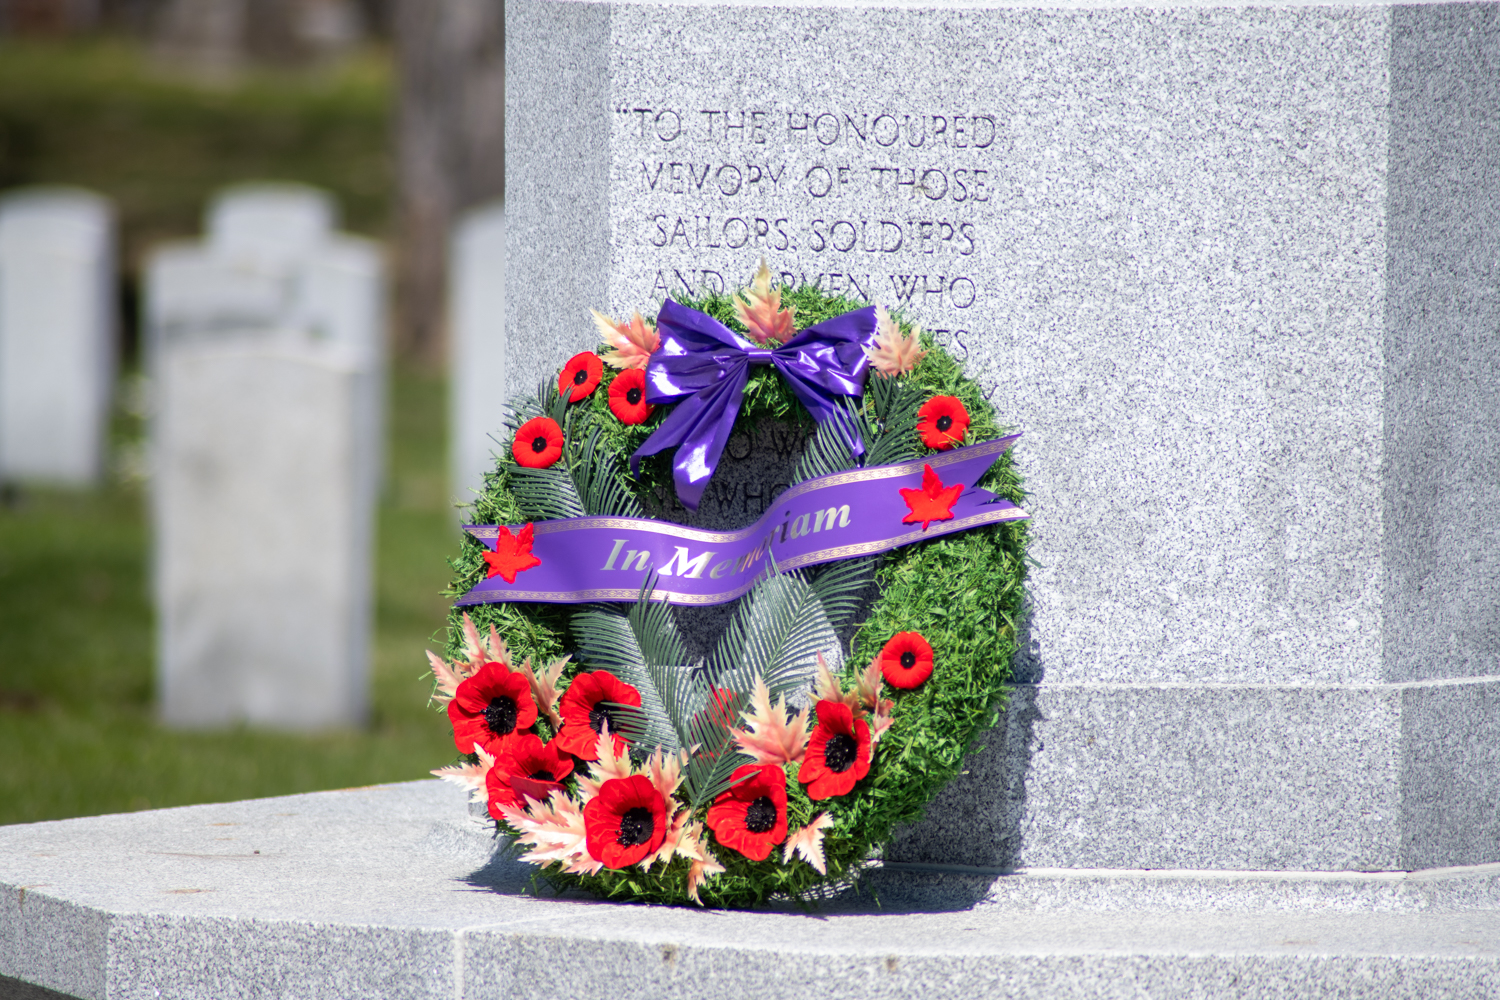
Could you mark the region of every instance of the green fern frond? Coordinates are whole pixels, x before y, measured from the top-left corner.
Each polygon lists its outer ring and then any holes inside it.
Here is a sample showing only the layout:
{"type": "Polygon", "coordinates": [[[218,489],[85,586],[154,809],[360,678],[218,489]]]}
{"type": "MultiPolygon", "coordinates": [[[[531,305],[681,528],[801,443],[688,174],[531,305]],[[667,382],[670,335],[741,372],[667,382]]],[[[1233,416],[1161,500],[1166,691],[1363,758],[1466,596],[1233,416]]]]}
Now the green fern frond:
{"type": "Polygon", "coordinates": [[[867,396],[870,400],[880,430],[866,454],[866,465],[871,466],[893,464],[912,460],[920,454],[920,440],[916,432],[916,426],[919,420],[918,411],[928,395],[909,379],[899,378],[872,377],[867,382],[867,396]]]}
{"type": "Polygon", "coordinates": [[[711,689],[704,685],[706,696],[702,708],[686,720],[689,746],[696,748],[685,775],[686,795],[693,809],[706,804],[729,788],[733,770],[752,759],[734,749],[730,728],[738,722],[741,712],[749,705],[748,693],[711,689]]]}
{"type": "MultiPolygon", "coordinates": [[[[583,408],[575,408],[566,414],[567,424],[563,458],[545,470],[516,466],[510,468],[510,481],[522,513],[529,521],[591,516],[645,517],[644,509],[626,485],[621,474],[621,463],[604,454],[601,444],[603,430],[596,425],[590,428],[583,408]]],[[[522,422],[540,414],[541,408],[533,397],[517,400],[509,419],[517,430],[522,422]]]]}
{"type": "Polygon", "coordinates": [[[666,602],[649,602],[649,596],[659,578],[653,572],[648,577],[637,600],[628,613],[630,625],[637,638],[644,662],[657,665],[678,665],[686,662],[687,654],[670,607],[666,602]]]}
{"type": "Polygon", "coordinates": [[[576,492],[587,515],[645,518],[645,510],[626,485],[620,473],[619,463],[601,450],[602,428],[595,425],[570,459],[568,465],[576,492]]]}
{"type": "Polygon", "coordinates": [[[614,723],[613,731],[624,738],[633,746],[651,753],[659,749],[667,753],[675,752],[682,748],[682,736],[659,716],[641,707],[619,704],[609,704],[609,711],[614,723]]]}
{"type": "Polygon", "coordinates": [[[817,652],[830,650],[839,643],[818,596],[801,573],[776,574],[773,559],[770,577],[756,585],[746,597],[708,660],[705,671],[709,685],[749,692],[757,679],[764,679],[774,696],[792,691],[803,683],[812,670],[811,659],[817,652]]]}
{"type": "Polygon", "coordinates": [[[892,402],[900,397],[902,388],[902,380],[898,378],[891,378],[872,371],[866,379],[863,398],[869,404],[877,419],[883,421],[887,419],[891,409],[892,402]]]}
{"type": "Polygon", "coordinates": [[[510,483],[522,515],[529,521],[541,521],[585,516],[586,511],[572,478],[559,463],[543,470],[516,465],[510,469],[510,483]]]}
{"type": "Polygon", "coordinates": [[[560,425],[564,425],[569,413],[569,397],[559,392],[556,381],[544,378],[540,386],[537,398],[541,410],[560,425]]]}
{"type": "Polygon", "coordinates": [[[700,807],[709,803],[733,785],[732,776],[734,770],[747,763],[751,763],[753,759],[739,752],[728,749],[729,744],[726,738],[722,749],[712,754],[701,751],[690,760],[683,784],[692,809],[695,813],[700,807]]]}
{"type": "MultiPolygon", "coordinates": [[[[629,616],[610,606],[601,606],[575,614],[571,623],[579,639],[581,659],[590,667],[606,670],[641,693],[642,700],[641,711],[647,719],[635,725],[666,734],[675,734],[666,706],[659,692],[629,616]]],[[[675,735],[662,737],[669,743],[676,743],[675,735]]]]}
{"type": "Polygon", "coordinates": [[[821,602],[830,625],[836,630],[849,623],[853,615],[861,606],[866,589],[873,583],[878,557],[865,557],[826,564],[806,571],[811,586],[821,602]]]}
{"type": "Polygon", "coordinates": [[[573,626],[579,640],[582,659],[591,666],[608,670],[641,694],[642,706],[610,705],[617,732],[633,745],[648,751],[693,750],[684,778],[685,795],[695,809],[728,789],[733,770],[751,759],[733,749],[728,727],[746,706],[752,681],[733,688],[715,704],[716,685],[709,684],[703,672],[684,665],[686,654],[669,605],[647,599],[656,582],[650,576],[638,599],[628,612],[614,605],[591,606],[573,615],[573,626]]]}
{"type": "Polygon", "coordinates": [[[814,434],[808,439],[794,472],[792,482],[797,483],[820,476],[853,468],[858,464],[848,440],[851,427],[856,434],[861,432],[859,416],[853,406],[843,404],[847,419],[845,427],[833,420],[827,420],[819,423],[814,434]]]}
{"type": "Polygon", "coordinates": [[[582,656],[586,663],[609,671],[642,694],[642,705],[637,709],[630,706],[613,706],[620,734],[639,747],[671,751],[692,746],[687,720],[707,702],[707,694],[686,663],[686,653],[669,606],[665,602],[653,604],[647,600],[657,578],[649,575],[636,602],[627,612],[616,605],[594,605],[574,615],[573,626],[579,638],[582,656]]]}
{"type": "Polygon", "coordinates": [[[832,655],[839,645],[837,636],[827,617],[821,600],[800,572],[780,576],[771,600],[753,608],[748,623],[747,659],[765,681],[775,696],[793,692],[805,685],[815,671],[815,655],[821,653],[832,655]]]}
{"type": "MultiPolygon", "coordinates": [[[[512,437],[524,423],[537,417],[552,416],[547,403],[555,404],[558,398],[555,383],[545,378],[540,382],[536,395],[524,395],[515,397],[505,406],[504,424],[512,437]]],[[[554,417],[561,427],[562,420],[554,417]]]]}
{"type": "Polygon", "coordinates": [[[614,605],[588,605],[573,614],[571,626],[579,641],[579,655],[582,662],[595,669],[604,669],[617,674],[623,671],[639,671],[644,669],[645,659],[626,614],[614,605]]]}

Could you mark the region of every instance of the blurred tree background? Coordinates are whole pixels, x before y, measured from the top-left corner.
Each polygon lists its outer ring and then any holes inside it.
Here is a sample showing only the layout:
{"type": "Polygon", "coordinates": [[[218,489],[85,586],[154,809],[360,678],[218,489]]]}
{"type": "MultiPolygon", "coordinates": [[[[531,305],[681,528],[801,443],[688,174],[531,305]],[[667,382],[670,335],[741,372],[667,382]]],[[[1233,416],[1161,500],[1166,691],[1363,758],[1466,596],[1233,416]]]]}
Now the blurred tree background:
{"type": "Polygon", "coordinates": [[[207,199],[224,185],[247,180],[300,180],[326,189],[339,198],[345,228],[389,241],[395,205],[391,143],[392,72],[386,51],[372,47],[349,55],[335,66],[308,70],[257,68],[226,78],[171,71],[143,44],[120,38],[61,40],[0,38],[0,190],[28,184],[72,183],[105,194],[115,205],[120,225],[122,321],[127,332],[126,360],[132,355],[136,312],[134,298],[146,249],[169,238],[198,238],[207,199]]]}
{"type": "Polygon", "coordinates": [[[492,0],[349,0],[0,0],[0,190],[31,184],[73,183],[107,195],[117,207],[121,240],[120,306],[124,361],[112,432],[113,470],[106,485],[90,493],[7,487],[0,499],[0,824],[421,778],[453,755],[445,718],[427,709],[424,648],[435,647],[445,611],[446,558],[458,540],[446,473],[442,302],[447,228],[461,209],[498,194],[502,183],[503,15],[492,0]],[[252,180],[290,180],[314,184],[337,195],[345,228],[380,239],[391,249],[397,299],[388,422],[388,471],[379,512],[371,724],[364,730],[301,736],[255,730],[180,733],[154,723],[152,623],[142,461],[144,400],[135,360],[136,291],[145,252],[160,240],[197,237],[209,195],[228,184],[252,180]],[[396,23],[406,24],[406,38],[392,40],[396,23]]]}

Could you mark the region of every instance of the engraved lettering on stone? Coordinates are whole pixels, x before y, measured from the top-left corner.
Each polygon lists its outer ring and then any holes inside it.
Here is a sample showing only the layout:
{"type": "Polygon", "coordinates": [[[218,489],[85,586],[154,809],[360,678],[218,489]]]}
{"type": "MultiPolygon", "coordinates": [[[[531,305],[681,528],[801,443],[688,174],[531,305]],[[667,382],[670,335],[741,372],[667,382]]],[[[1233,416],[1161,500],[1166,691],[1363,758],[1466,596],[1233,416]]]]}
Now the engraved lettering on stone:
{"type": "MultiPolygon", "coordinates": [[[[726,254],[792,258],[800,266],[781,275],[783,282],[807,281],[833,294],[907,307],[928,328],[957,329],[960,317],[983,301],[986,291],[972,262],[1003,236],[993,231],[996,206],[1008,201],[1003,117],[979,108],[931,108],[808,106],[662,106],[647,100],[615,108],[623,124],[621,175],[645,199],[639,213],[622,221],[622,239],[657,255],[643,276],[654,276],[645,294],[660,300],[668,296],[726,292],[726,254]]],[[[747,510],[768,500],[739,490],[734,502],[747,510]]]]}

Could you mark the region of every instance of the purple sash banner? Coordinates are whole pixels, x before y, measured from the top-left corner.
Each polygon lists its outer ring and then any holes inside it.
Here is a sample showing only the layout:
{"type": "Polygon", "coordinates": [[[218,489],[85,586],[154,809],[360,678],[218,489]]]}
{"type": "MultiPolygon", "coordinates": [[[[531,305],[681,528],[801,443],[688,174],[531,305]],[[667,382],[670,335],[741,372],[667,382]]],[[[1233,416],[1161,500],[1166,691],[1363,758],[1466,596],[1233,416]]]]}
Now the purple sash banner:
{"type": "MultiPolygon", "coordinates": [[[[772,555],[778,570],[785,571],[887,551],[922,540],[1029,516],[1014,504],[973,485],[1021,435],[1017,434],[905,463],[844,471],[808,480],[785,490],[753,525],[728,532],[707,531],[658,520],[599,516],[535,522],[531,554],[542,562],[518,573],[509,585],[500,574],[484,580],[455,603],[459,606],[501,602],[575,603],[636,600],[649,572],[659,576],[650,599],[681,605],[717,605],[737,599],[768,574],[772,555]],[[902,523],[911,511],[900,490],[922,490],[925,465],[930,466],[947,488],[961,483],[963,489],[951,507],[952,518],[921,523],[902,523]]],[[[499,527],[470,525],[464,529],[494,550],[499,527]]]]}

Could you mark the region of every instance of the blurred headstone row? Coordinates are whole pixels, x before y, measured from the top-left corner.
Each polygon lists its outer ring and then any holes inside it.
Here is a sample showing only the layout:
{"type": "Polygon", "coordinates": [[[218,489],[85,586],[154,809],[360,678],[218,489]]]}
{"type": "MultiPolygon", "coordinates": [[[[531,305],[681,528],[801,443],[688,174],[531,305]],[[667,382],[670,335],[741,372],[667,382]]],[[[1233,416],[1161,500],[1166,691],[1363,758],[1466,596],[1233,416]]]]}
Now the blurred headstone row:
{"type": "MultiPolygon", "coordinates": [[[[326,193],[299,185],[252,185],[223,191],[207,209],[203,239],[157,247],[146,262],[141,299],[141,367],[150,400],[147,432],[159,692],[163,721],[180,726],[251,724],[304,729],[360,723],[366,715],[376,506],[382,475],[387,290],[382,253],[373,242],[338,232],[337,206],[326,193]]],[[[59,188],[20,191],[0,198],[0,481],[84,486],[97,483],[105,466],[117,344],[114,217],[107,201],[88,192],[59,188]]],[[[472,212],[453,234],[449,313],[451,333],[450,465],[454,495],[470,501],[504,442],[504,216],[499,206],[472,212]]]]}

